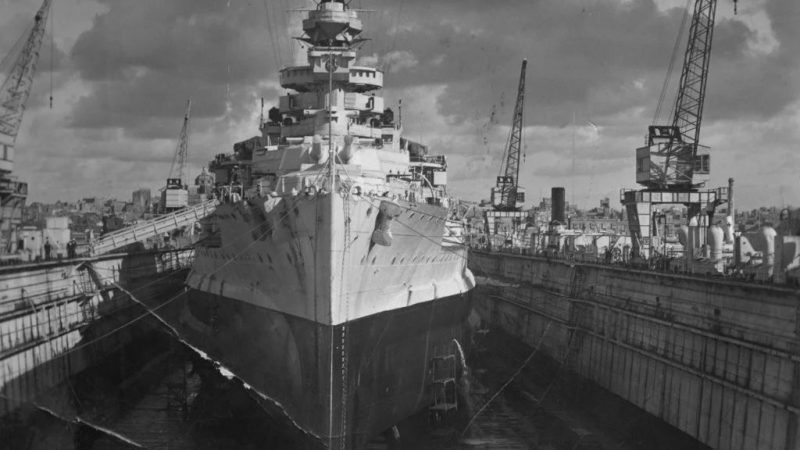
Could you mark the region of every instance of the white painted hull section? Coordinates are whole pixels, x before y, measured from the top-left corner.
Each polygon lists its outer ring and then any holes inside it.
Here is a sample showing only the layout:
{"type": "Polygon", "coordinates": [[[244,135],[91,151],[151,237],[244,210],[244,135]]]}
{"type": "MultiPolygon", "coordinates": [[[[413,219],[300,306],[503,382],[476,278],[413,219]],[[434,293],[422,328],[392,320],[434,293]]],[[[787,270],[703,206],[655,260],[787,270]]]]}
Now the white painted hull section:
{"type": "Polygon", "coordinates": [[[368,316],[466,292],[474,287],[474,279],[466,265],[466,249],[453,234],[453,223],[446,222],[447,208],[396,200],[402,212],[391,221],[389,228],[393,239],[390,246],[375,245],[372,241],[380,204],[388,198],[365,195],[344,195],[328,194],[287,196],[268,199],[254,206],[240,204],[219,206],[216,214],[221,236],[221,246],[199,248],[188,283],[194,289],[240,300],[264,308],[289,314],[327,325],[336,325],[368,316]]]}

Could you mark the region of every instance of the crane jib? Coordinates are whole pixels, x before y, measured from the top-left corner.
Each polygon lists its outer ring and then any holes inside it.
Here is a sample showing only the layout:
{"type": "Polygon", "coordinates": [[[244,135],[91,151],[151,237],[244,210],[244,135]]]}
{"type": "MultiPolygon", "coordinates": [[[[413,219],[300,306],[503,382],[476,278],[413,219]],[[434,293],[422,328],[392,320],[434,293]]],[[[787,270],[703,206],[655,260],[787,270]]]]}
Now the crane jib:
{"type": "Polygon", "coordinates": [[[506,151],[506,159],[504,163],[504,170],[501,169],[501,175],[497,177],[497,183],[492,192],[492,203],[496,210],[518,210],[524,200],[524,195],[518,185],[520,156],[521,152],[525,83],[527,60],[525,59],[522,63],[512,126],[506,151]]]}
{"type": "Polygon", "coordinates": [[[710,157],[706,148],[699,145],[699,140],[708,76],[717,0],[696,0],[694,6],[675,104],[670,125],[653,125],[649,127],[646,146],[637,150],[636,182],[648,188],[655,189],[689,189],[704,183],[709,173],[710,157]]]}

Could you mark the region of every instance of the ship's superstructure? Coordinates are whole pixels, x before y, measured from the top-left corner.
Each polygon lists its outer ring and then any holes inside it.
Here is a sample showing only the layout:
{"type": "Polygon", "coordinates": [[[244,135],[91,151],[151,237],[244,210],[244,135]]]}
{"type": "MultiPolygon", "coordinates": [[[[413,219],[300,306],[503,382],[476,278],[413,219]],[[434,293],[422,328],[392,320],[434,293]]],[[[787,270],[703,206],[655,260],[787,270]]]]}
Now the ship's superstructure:
{"type": "Polygon", "coordinates": [[[279,107],[271,109],[261,135],[234,145],[233,155],[219,155],[210,163],[222,201],[203,245],[196,249],[196,261],[188,279],[189,299],[180,312],[180,328],[188,340],[211,355],[264,395],[266,409],[278,410],[323,446],[338,448],[358,447],[371,437],[432,403],[437,385],[430,372],[433,357],[447,352],[459,337],[468,308],[462,295],[475,285],[466,263],[466,249],[446,191],[446,157],[428,155],[427,147],[403,138],[400,124],[378,94],[383,85],[383,71],[357,62],[356,52],[361,42],[361,20],[343,1],[321,1],[303,22],[303,41],[308,47],[308,65],[282,68],[280,84],[292,92],[280,98],[279,107]]]}

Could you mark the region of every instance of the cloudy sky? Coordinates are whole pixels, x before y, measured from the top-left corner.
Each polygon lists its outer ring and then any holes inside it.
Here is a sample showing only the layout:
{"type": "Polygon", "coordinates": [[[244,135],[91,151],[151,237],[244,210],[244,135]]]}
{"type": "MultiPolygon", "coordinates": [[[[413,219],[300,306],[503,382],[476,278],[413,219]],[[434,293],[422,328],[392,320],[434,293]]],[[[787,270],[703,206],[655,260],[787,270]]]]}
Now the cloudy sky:
{"type": "MultiPolygon", "coordinates": [[[[353,0],[350,6],[367,10],[362,15],[368,39],[360,55],[386,70],[384,95],[390,105],[402,98],[405,133],[430,144],[434,153],[448,154],[450,188],[454,194],[473,201],[487,197],[498,171],[511,124],[521,60],[528,58],[521,182],[528,189],[529,201],[549,195],[550,186],[565,186],[568,200],[589,208],[608,196],[617,208],[620,188],[634,188],[634,149],[641,145],[654,115],[687,0],[353,0]]],[[[271,106],[283,92],[276,80],[279,67],[304,62],[304,50],[289,36],[298,36],[303,13],[291,10],[313,6],[310,0],[56,0],[37,75],[17,144],[16,174],[30,184],[29,202],[67,200],[100,195],[129,199],[131,191],[143,187],[157,190],[169,173],[187,97],[193,102],[189,156],[191,174],[196,174],[215,154],[230,151],[232,143],[256,135],[261,96],[271,106]],[[53,108],[47,105],[52,86],[53,108]]],[[[719,1],[701,143],[712,147],[712,186],[726,185],[728,177],[735,177],[740,207],[800,205],[800,3],[796,0],[741,0],[736,16],[732,0],[719,1]]],[[[0,0],[0,55],[5,55],[30,23],[42,0],[0,0]]],[[[669,113],[677,81],[672,81],[664,109],[669,113]]]]}

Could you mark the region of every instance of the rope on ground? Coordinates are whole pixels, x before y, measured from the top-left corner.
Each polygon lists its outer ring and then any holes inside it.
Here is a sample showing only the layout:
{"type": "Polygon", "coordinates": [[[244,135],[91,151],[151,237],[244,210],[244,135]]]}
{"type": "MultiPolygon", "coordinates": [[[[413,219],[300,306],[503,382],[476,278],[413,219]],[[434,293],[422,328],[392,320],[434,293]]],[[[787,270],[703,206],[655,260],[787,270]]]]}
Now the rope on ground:
{"type": "MultiPolygon", "coordinates": [[[[89,427],[101,433],[111,437],[124,443],[139,448],[145,448],[144,446],[125,436],[119,433],[86,420],[76,414],[72,419],[62,416],[51,409],[47,407],[40,405],[35,402],[28,402],[35,408],[58,420],[69,424],[82,425],[89,427]]],[[[8,400],[25,401],[6,394],[0,393],[0,397],[8,400]]]]}
{"type": "Polygon", "coordinates": [[[549,321],[537,345],[520,366],[511,376],[479,409],[476,413],[471,416],[466,425],[460,434],[463,436],[473,423],[474,421],[503,391],[522,371],[532,359],[540,349],[544,338],[552,325],[552,321],[549,321]]]}

